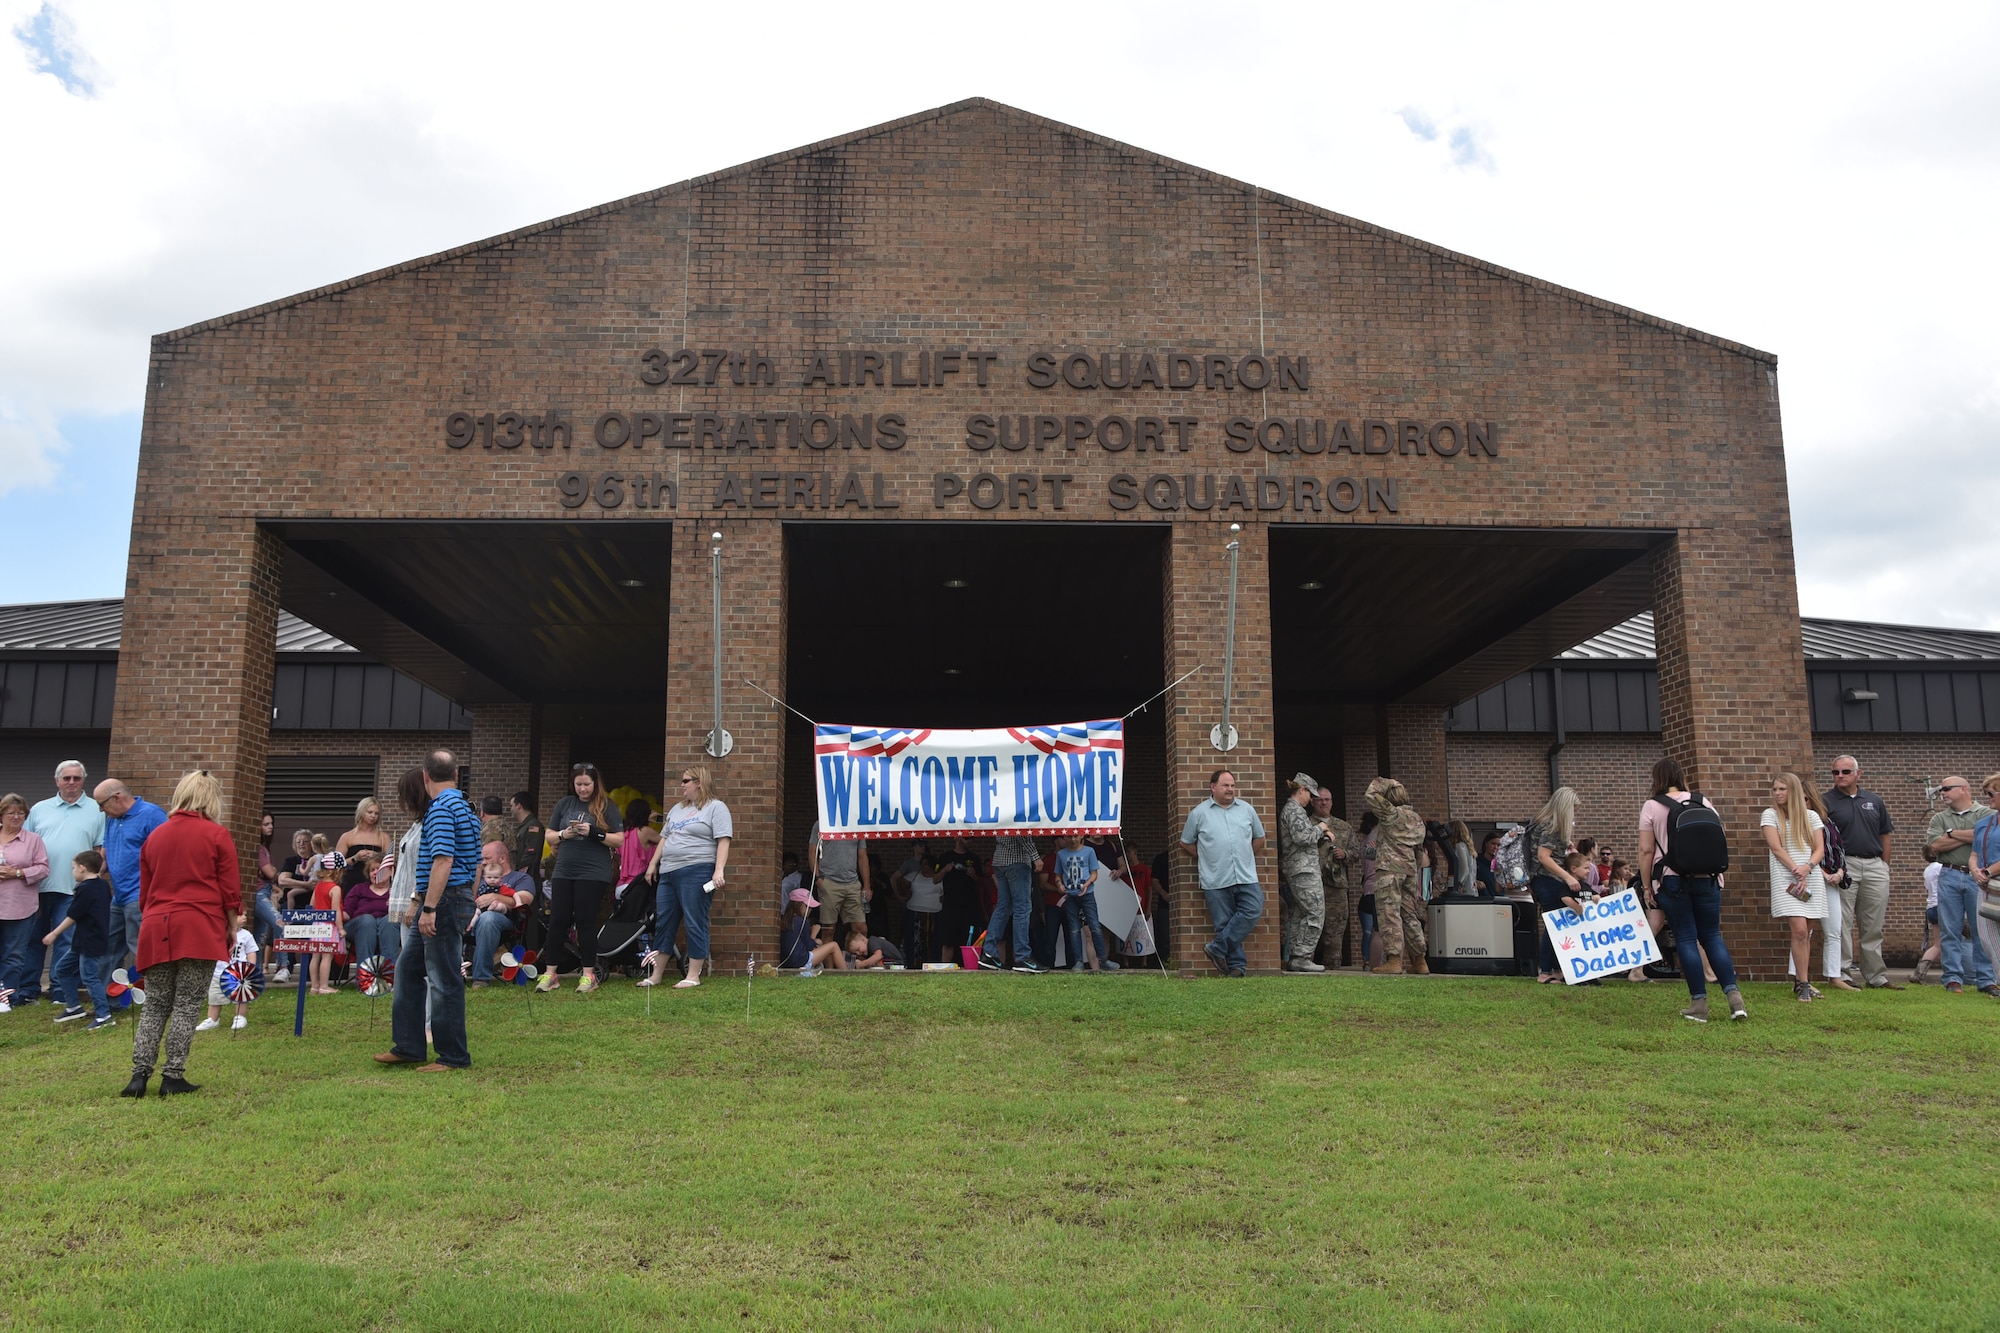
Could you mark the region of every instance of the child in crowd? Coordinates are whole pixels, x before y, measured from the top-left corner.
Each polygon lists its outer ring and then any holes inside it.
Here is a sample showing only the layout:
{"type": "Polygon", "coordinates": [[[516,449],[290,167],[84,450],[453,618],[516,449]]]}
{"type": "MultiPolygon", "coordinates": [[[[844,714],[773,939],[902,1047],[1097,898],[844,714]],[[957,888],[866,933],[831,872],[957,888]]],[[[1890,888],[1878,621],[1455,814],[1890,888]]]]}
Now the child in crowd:
{"type": "Polygon", "coordinates": [[[1602,876],[1595,857],[1596,841],[1590,838],[1583,838],[1576,841],[1574,855],[1565,861],[1565,867],[1583,883],[1594,890],[1602,886],[1602,876]],[[1572,863],[1577,856],[1583,857],[1581,870],[1572,863]]]}
{"type": "Polygon", "coordinates": [[[863,928],[857,928],[850,934],[847,945],[847,961],[849,968],[860,970],[885,968],[892,964],[899,966],[904,965],[904,957],[900,949],[885,937],[868,935],[863,928]]]}
{"type": "MultiPolygon", "coordinates": [[[[245,963],[254,968],[259,954],[259,947],[253,934],[248,930],[239,928],[232,944],[229,961],[217,963],[209,987],[207,1016],[196,1028],[197,1032],[216,1030],[220,1025],[219,1017],[223,1005],[231,1001],[222,988],[222,979],[232,964],[245,963]]],[[[232,1022],[232,1030],[241,1030],[247,1027],[247,1007],[250,1000],[239,990],[234,1002],[236,1012],[232,1022]]]]}
{"type": "Polygon", "coordinates": [[[1633,887],[1633,872],[1628,862],[1621,860],[1613,860],[1609,866],[1608,887],[1610,892],[1621,892],[1625,889],[1633,887]]]}
{"type": "Polygon", "coordinates": [[[820,927],[810,917],[819,904],[808,889],[798,888],[789,892],[786,910],[781,923],[781,941],[778,965],[781,969],[797,969],[801,977],[816,977],[824,964],[830,960],[837,970],[847,970],[846,958],[837,942],[819,942],[820,927]]]}
{"type": "MultiPolygon", "coordinates": [[[[343,938],[345,923],[340,911],[340,875],[347,865],[347,857],[335,850],[330,850],[328,841],[323,834],[314,834],[311,840],[315,855],[312,865],[318,878],[313,890],[312,910],[335,912],[335,938],[343,938]]],[[[335,955],[328,953],[311,954],[310,975],[312,994],[333,995],[336,989],[329,983],[335,955]]]]}
{"type": "Polygon", "coordinates": [[[1063,839],[1057,854],[1057,876],[1064,893],[1064,930],[1072,970],[1086,970],[1085,956],[1082,950],[1080,924],[1087,923],[1097,962],[1095,971],[1117,970],[1118,965],[1109,961],[1093,886],[1103,871],[1094,850],[1086,845],[1084,837],[1075,835],[1063,839]]]}
{"type": "Polygon", "coordinates": [[[1590,864],[1590,857],[1585,851],[1573,851],[1564,858],[1564,867],[1581,885],[1579,893],[1574,897],[1565,895],[1562,900],[1572,911],[1581,912],[1584,901],[1592,900],[1597,896],[1586,872],[1590,864]]]}
{"type": "Polygon", "coordinates": [[[1926,900],[1925,920],[1929,929],[1938,929],[1938,939],[1923,952],[1910,978],[1912,984],[1926,984],[1930,970],[1938,965],[1941,959],[1942,930],[1939,926],[1938,889],[1943,867],[1927,849],[1924,853],[1926,864],[1923,877],[1926,888],[1926,900]]]}
{"type": "MultiPolygon", "coordinates": [[[[92,1001],[94,1017],[84,1030],[92,1031],[115,1026],[107,990],[110,977],[117,964],[110,940],[112,889],[109,881],[103,877],[105,861],[101,851],[94,848],[78,853],[72,863],[74,890],[65,919],[42,939],[43,946],[51,946],[63,933],[74,930],[72,948],[84,986],[92,1001]]],[[[85,1017],[82,1004],[71,1004],[54,1021],[61,1023],[85,1017]]]]}

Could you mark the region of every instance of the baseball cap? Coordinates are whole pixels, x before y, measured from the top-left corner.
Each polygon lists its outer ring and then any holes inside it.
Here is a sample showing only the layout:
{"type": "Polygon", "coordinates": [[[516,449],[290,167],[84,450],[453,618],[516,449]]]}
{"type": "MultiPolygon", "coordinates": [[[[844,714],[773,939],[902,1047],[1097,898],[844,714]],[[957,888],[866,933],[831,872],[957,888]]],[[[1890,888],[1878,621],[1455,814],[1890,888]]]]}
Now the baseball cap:
{"type": "Polygon", "coordinates": [[[787,899],[792,902],[801,902],[811,907],[819,907],[819,902],[807,888],[797,888],[790,891],[787,899]]]}

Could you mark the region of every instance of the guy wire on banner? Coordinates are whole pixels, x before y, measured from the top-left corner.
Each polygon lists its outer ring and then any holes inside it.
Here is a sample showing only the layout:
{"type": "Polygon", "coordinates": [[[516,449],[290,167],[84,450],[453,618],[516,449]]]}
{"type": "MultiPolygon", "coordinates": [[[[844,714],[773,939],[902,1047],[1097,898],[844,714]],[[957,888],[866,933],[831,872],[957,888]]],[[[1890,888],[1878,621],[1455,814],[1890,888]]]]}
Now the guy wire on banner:
{"type": "MultiPolygon", "coordinates": [[[[1205,664],[1198,665],[1177,678],[1122,716],[1121,721],[1128,720],[1204,668],[1205,664]]],[[[1145,910],[1147,904],[1141,901],[1139,919],[1144,922],[1152,955],[1163,975],[1168,975],[1158,937],[1145,910]]],[[[748,678],[739,678],[741,683],[763,695],[779,706],[815,727],[819,726],[818,722],[748,678]]],[[[1120,860],[1126,866],[1130,888],[1131,859],[1123,840],[1121,827],[1113,835],[1117,840],[1120,860]]],[[[746,1019],[747,1015],[747,995],[746,991],[746,1019]]]]}

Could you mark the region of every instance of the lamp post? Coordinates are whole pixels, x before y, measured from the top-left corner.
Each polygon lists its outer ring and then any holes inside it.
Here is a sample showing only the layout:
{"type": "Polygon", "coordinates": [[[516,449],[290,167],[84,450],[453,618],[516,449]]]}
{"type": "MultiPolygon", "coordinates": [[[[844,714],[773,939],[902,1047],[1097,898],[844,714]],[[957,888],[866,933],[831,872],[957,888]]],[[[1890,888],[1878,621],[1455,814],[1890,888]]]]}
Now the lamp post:
{"type": "Polygon", "coordinates": [[[711,533],[713,628],[713,724],[704,748],[707,754],[716,758],[727,756],[733,749],[733,738],[723,727],[722,710],[723,668],[721,576],[722,533],[718,530],[711,533]]]}
{"type": "Polygon", "coordinates": [[[1233,666],[1241,524],[1232,523],[1229,530],[1233,539],[1224,547],[1230,557],[1230,577],[1227,607],[1224,679],[1224,696],[1220,723],[1211,729],[1210,737],[1213,748],[1224,753],[1232,751],[1238,743],[1237,732],[1230,722],[1233,688],[1233,666]]]}

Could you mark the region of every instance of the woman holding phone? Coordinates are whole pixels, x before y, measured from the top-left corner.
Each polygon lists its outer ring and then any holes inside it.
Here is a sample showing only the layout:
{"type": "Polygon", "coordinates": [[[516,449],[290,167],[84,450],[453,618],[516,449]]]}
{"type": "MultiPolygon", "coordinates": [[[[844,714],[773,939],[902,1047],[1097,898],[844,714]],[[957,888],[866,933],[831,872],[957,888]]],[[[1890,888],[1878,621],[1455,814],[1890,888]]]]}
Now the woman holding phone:
{"type": "Polygon", "coordinates": [[[1772,781],[1771,806],[1762,811],[1761,830],[1769,852],[1772,916],[1788,920],[1795,998],[1801,1002],[1817,1001],[1822,995],[1809,981],[1811,923],[1827,918],[1827,888],[1820,868],[1824,857],[1823,823],[1806,799],[1804,785],[1797,775],[1785,770],[1772,781]]]}
{"type": "Polygon", "coordinates": [[[577,993],[586,995],[599,987],[596,946],[598,918],[604,895],[617,880],[618,853],[625,836],[619,812],[608,800],[599,772],[593,764],[579,763],[572,767],[572,794],[562,797],[552,813],[544,839],[556,852],[550,887],[550,916],[544,950],[544,971],[536,991],[547,993],[560,987],[556,963],[565,948],[571,928],[575,926],[580,972],[577,993]]]}
{"type": "Polygon", "coordinates": [[[653,973],[648,980],[657,985],[662,979],[679,930],[685,926],[688,964],[686,976],[675,983],[674,989],[696,988],[709,955],[709,911],[713,893],[723,886],[734,825],[728,807],[715,797],[709,769],[698,767],[682,770],[679,786],[680,800],[666,812],[664,831],[648,873],[658,884],[653,973]]]}

